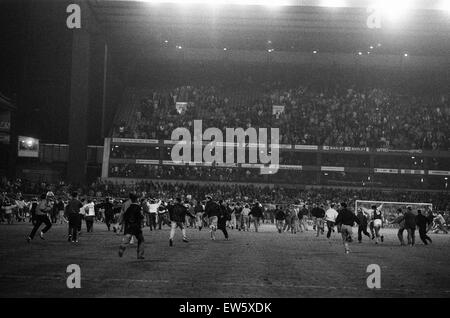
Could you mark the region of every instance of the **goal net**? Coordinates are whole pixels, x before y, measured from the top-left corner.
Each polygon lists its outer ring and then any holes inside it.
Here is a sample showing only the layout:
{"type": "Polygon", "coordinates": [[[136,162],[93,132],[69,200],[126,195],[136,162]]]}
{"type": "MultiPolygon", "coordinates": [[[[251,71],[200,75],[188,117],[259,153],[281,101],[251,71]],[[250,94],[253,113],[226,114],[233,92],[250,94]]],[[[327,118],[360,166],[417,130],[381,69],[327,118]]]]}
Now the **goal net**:
{"type": "Polygon", "coordinates": [[[392,222],[397,216],[397,211],[400,207],[404,213],[410,205],[415,215],[419,209],[425,214],[427,214],[429,210],[432,210],[432,203],[395,202],[379,201],[359,200],[355,200],[355,214],[360,208],[365,212],[371,216],[373,211],[372,206],[376,206],[383,214],[387,222],[392,222]]]}

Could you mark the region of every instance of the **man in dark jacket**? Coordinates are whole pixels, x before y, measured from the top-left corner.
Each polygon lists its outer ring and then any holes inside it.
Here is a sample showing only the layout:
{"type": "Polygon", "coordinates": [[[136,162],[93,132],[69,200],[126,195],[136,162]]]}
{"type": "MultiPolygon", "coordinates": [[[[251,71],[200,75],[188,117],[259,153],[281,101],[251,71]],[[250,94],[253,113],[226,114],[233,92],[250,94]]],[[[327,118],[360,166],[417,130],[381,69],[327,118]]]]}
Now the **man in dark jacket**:
{"type": "Polygon", "coordinates": [[[336,224],[339,225],[341,229],[341,233],[345,249],[345,253],[348,254],[350,251],[348,243],[349,242],[352,235],[352,228],[355,222],[359,225],[360,221],[359,220],[353,212],[348,209],[346,203],[342,202],[341,205],[342,208],[338,215],[336,219],[336,224]]]}
{"type": "Polygon", "coordinates": [[[114,208],[112,203],[111,203],[109,198],[107,197],[104,202],[99,205],[99,208],[104,210],[105,221],[108,231],[110,231],[111,224],[114,222],[114,208]]]}
{"type": "Polygon", "coordinates": [[[222,231],[227,241],[229,237],[228,234],[226,227],[226,222],[230,220],[231,220],[231,214],[227,205],[223,200],[219,201],[220,210],[220,214],[218,217],[218,228],[222,231]]]}
{"type": "Polygon", "coordinates": [[[211,196],[207,196],[206,199],[205,210],[204,217],[207,217],[210,228],[211,239],[215,241],[215,231],[217,230],[218,224],[218,218],[220,214],[220,207],[217,203],[213,201],[211,196]]]}
{"type": "Polygon", "coordinates": [[[196,226],[200,232],[203,226],[203,216],[204,210],[203,206],[200,201],[197,201],[194,208],[194,212],[196,217],[196,226]]]}
{"type": "Polygon", "coordinates": [[[51,222],[48,217],[47,213],[51,212],[52,207],[48,201],[45,193],[41,195],[41,199],[38,203],[36,207],[35,213],[35,217],[36,221],[34,226],[29,236],[26,239],[29,244],[34,237],[34,236],[37,231],[42,224],[43,222],[45,225],[44,229],[39,233],[41,239],[44,239],[44,233],[45,233],[50,229],[52,225],[51,222]]]}
{"type": "Polygon", "coordinates": [[[306,231],[308,231],[307,219],[309,212],[307,208],[305,202],[302,207],[302,208],[298,214],[300,230],[303,232],[303,228],[306,231]]]}
{"type": "Polygon", "coordinates": [[[81,219],[80,210],[83,205],[78,199],[78,193],[74,191],[71,195],[71,199],[65,209],[65,215],[68,221],[68,242],[78,242],[77,236],[79,224],[81,219]]]}
{"type": "Polygon", "coordinates": [[[367,230],[368,223],[368,219],[364,212],[363,212],[361,208],[358,209],[357,218],[359,219],[358,234],[358,242],[361,243],[362,241],[362,233],[368,237],[371,238],[371,237],[367,230]]]}
{"type": "Polygon", "coordinates": [[[416,220],[416,216],[412,211],[412,210],[411,206],[408,206],[406,211],[404,215],[405,223],[405,228],[407,232],[408,245],[414,246],[415,242],[415,238],[416,220]]]}
{"type": "Polygon", "coordinates": [[[312,210],[311,209],[311,214],[313,218],[314,222],[314,229],[318,231],[317,232],[316,236],[319,236],[319,234],[324,234],[324,223],[325,211],[322,204],[318,205],[314,204],[314,206],[312,210]]]}
{"type": "Polygon", "coordinates": [[[119,257],[122,257],[125,250],[127,246],[130,242],[133,236],[137,237],[138,242],[137,253],[137,259],[144,259],[144,238],[142,233],[142,229],[144,217],[142,211],[142,209],[135,194],[130,194],[130,204],[126,210],[123,214],[122,220],[124,227],[124,237],[120,246],[119,251],[119,257]]]}
{"type": "Polygon", "coordinates": [[[169,246],[173,246],[173,240],[175,233],[176,228],[178,227],[182,230],[183,242],[187,243],[188,241],[186,234],[186,231],[184,223],[186,220],[186,215],[194,217],[182,203],[181,198],[177,198],[175,204],[169,207],[169,216],[171,223],[171,228],[169,242],[169,246]]]}
{"type": "MultiPolygon", "coordinates": [[[[281,206],[279,205],[277,205],[275,212],[276,228],[277,228],[279,233],[282,233],[284,227],[284,223],[286,216],[285,212],[283,211],[281,206]]],[[[300,211],[299,214],[301,213],[300,211]]]]}
{"type": "Polygon", "coordinates": [[[60,197],[55,205],[57,208],[58,213],[58,217],[60,224],[62,224],[66,221],[64,217],[64,212],[65,208],[64,203],[61,197],[60,197]]]}
{"type": "Polygon", "coordinates": [[[249,216],[251,216],[254,223],[255,228],[255,232],[258,232],[259,223],[263,217],[263,210],[261,204],[257,201],[255,201],[255,203],[251,209],[249,216]]]}
{"type": "Polygon", "coordinates": [[[323,207],[323,204],[320,204],[315,213],[316,215],[316,226],[317,232],[316,234],[317,238],[320,234],[324,234],[324,227],[325,223],[324,221],[325,215],[325,211],[323,207]]]}
{"type": "Polygon", "coordinates": [[[398,224],[398,229],[397,236],[400,242],[401,246],[402,246],[406,245],[404,244],[403,233],[405,229],[405,218],[403,213],[402,212],[401,208],[398,208],[397,211],[397,217],[390,223],[393,224],[398,224]]]}
{"type": "Polygon", "coordinates": [[[426,234],[427,230],[428,220],[426,216],[422,214],[421,210],[418,210],[418,214],[416,218],[416,223],[417,225],[419,230],[419,234],[422,241],[426,246],[429,243],[426,241],[430,241],[428,242],[432,243],[432,241],[430,237],[426,234]]]}

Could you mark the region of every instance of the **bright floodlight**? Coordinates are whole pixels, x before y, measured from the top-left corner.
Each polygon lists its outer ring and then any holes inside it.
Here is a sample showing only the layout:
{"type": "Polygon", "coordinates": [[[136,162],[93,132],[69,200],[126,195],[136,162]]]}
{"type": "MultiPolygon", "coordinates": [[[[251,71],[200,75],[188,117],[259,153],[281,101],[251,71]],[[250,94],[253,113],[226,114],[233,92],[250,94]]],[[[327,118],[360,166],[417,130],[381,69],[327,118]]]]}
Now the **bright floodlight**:
{"type": "Polygon", "coordinates": [[[446,12],[450,13],[450,0],[442,0],[439,8],[444,11],[448,11],[446,12]]]}
{"type": "Polygon", "coordinates": [[[270,7],[289,5],[291,1],[285,0],[276,0],[278,1],[270,0],[137,0],[139,1],[157,4],[162,3],[190,4],[195,4],[218,5],[224,5],[228,4],[241,5],[257,5],[272,6],[270,7]]]}
{"type": "Polygon", "coordinates": [[[323,7],[345,7],[347,4],[345,0],[322,0],[319,5],[323,7]]]}
{"type": "Polygon", "coordinates": [[[394,0],[396,1],[388,0],[377,0],[374,6],[381,9],[383,17],[388,18],[392,22],[396,22],[401,20],[407,16],[409,11],[414,5],[414,0],[394,0]]]}

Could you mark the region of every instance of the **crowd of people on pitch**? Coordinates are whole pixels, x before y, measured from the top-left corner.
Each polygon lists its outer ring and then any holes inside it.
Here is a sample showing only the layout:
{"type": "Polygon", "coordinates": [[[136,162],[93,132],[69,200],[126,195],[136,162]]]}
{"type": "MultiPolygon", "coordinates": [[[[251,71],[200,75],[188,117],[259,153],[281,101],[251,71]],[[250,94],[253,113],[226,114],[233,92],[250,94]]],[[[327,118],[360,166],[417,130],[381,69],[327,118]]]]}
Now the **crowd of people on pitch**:
{"type": "Polygon", "coordinates": [[[450,207],[450,194],[446,192],[390,191],[384,191],[372,189],[318,188],[314,189],[276,186],[263,186],[248,184],[227,184],[168,182],[161,182],[138,181],[131,183],[120,183],[100,179],[90,184],[75,186],[61,182],[52,184],[44,182],[37,183],[22,179],[9,180],[3,177],[0,181],[1,206],[0,221],[6,222],[6,211],[12,211],[12,215],[18,215],[12,220],[21,220],[25,209],[24,204],[40,193],[53,192],[57,198],[67,199],[66,194],[75,191],[79,193],[81,197],[94,198],[102,198],[108,196],[112,198],[126,198],[130,192],[142,193],[143,197],[168,198],[182,197],[190,195],[195,198],[203,198],[210,193],[214,193],[223,198],[232,198],[236,201],[245,201],[249,198],[257,198],[261,203],[281,204],[292,203],[297,199],[310,205],[316,202],[340,202],[345,200],[350,206],[354,205],[355,200],[367,200],[405,202],[425,202],[432,203],[435,211],[442,211],[446,222],[450,221],[449,215],[450,207]]]}
{"type": "Polygon", "coordinates": [[[119,234],[123,232],[124,236],[119,251],[120,257],[136,237],[138,246],[137,251],[139,260],[144,257],[144,244],[143,228],[147,226],[152,231],[160,229],[165,225],[170,227],[169,246],[173,246],[176,229],[181,229],[183,242],[189,242],[186,231],[189,227],[199,229],[209,227],[211,239],[216,240],[216,230],[222,231],[225,239],[229,239],[228,229],[235,229],[241,231],[249,231],[252,226],[257,233],[265,218],[275,224],[279,233],[287,232],[294,233],[308,231],[311,224],[317,236],[324,234],[326,225],[328,240],[335,229],[342,234],[346,254],[350,251],[348,243],[352,241],[352,229],[356,222],[358,226],[358,240],[361,244],[363,233],[377,243],[384,238],[380,230],[388,224],[398,224],[398,239],[404,246],[403,233],[406,229],[409,245],[415,245],[415,231],[418,227],[420,237],[425,245],[432,242],[431,238],[427,235],[428,231],[448,233],[446,222],[441,212],[418,210],[414,214],[410,205],[404,213],[399,208],[396,215],[387,215],[383,210],[383,203],[379,206],[374,205],[369,209],[361,207],[355,212],[348,208],[346,203],[335,204],[330,201],[309,203],[296,200],[292,203],[273,206],[261,203],[256,199],[247,198],[243,201],[221,198],[213,201],[213,195],[206,195],[205,200],[197,200],[191,195],[173,197],[168,199],[152,198],[141,193],[131,192],[126,200],[120,200],[107,197],[101,200],[85,197],[80,199],[79,194],[75,192],[58,197],[50,191],[28,202],[22,199],[23,206],[2,204],[8,223],[12,224],[13,217],[20,221],[33,223],[33,227],[26,239],[29,244],[44,223],[45,227],[38,234],[44,240],[44,236],[51,228],[54,223],[68,224],[67,241],[77,243],[81,233],[83,220],[86,225],[86,233],[94,232],[94,223],[104,223],[108,231],[112,230],[119,234]],[[369,225],[371,235],[366,231],[369,225]],[[13,213],[16,208],[19,212],[13,213]]]}
{"type": "Polygon", "coordinates": [[[449,96],[419,96],[403,95],[386,89],[372,88],[361,89],[333,87],[324,89],[305,86],[300,86],[291,89],[283,87],[278,82],[255,88],[248,92],[249,98],[241,98],[245,93],[235,92],[235,96],[217,87],[184,86],[166,90],[157,90],[136,98],[141,100],[131,121],[119,121],[114,131],[114,137],[153,139],[170,139],[172,131],[178,127],[193,128],[193,119],[203,119],[203,127],[216,127],[225,131],[226,127],[241,127],[245,129],[249,127],[280,127],[280,144],[299,144],[406,149],[449,150],[450,144],[450,107],[449,96]],[[273,112],[273,105],[284,106],[284,110],[273,112]],[[184,107],[176,108],[176,102],[186,103],[184,107]]]}

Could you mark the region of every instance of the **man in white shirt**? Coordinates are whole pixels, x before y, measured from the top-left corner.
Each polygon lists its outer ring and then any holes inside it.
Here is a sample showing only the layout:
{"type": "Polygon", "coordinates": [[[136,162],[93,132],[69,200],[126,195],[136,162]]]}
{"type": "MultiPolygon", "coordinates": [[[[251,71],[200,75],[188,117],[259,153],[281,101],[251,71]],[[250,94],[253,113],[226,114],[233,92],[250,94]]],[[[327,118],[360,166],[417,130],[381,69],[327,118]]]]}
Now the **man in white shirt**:
{"type": "Polygon", "coordinates": [[[249,231],[250,223],[250,219],[249,214],[251,210],[248,204],[245,204],[244,208],[242,210],[242,222],[241,227],[243,230],[244,231],[249,231]]]}
{"type": "Polygon", "coordinates": [[[87,230],[87,232],[93,232],[93,226],[95,215],[95,204],[91,201],[93,200],[89,199],[87,205],[86,203],[83,207],[83,209],[85,213],[85,219],[87,230]]]}
{"type": "Polygon", "coordinates": [[[152,232],[152,228],[156,230],[157,219],[158,213],[159,208],[161,204],[161,200],[160,199],[157,203],[155,199],[152,199],[148,204],[150,217],[149,224],[150,229],[152,232]]]}
{"type": "Polygon", "coordinates": [[[329,208],[325,213],[325,219],[327,226],[328,230],[327,234],[327,238],[329,239],[331,235],[331,232],[334,231],[334,227],[336,219],[338,215],[338,212],[334,209],[335,205],[334,203],[331,203],[329,208]]]}

